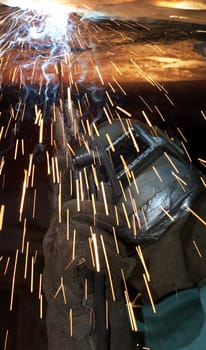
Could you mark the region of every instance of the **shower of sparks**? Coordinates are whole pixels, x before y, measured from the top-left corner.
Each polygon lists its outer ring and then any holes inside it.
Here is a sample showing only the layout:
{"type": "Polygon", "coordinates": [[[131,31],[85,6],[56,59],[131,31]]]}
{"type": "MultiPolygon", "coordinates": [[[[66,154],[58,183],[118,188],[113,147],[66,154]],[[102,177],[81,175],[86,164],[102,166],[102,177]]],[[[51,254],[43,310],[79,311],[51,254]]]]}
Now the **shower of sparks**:
{"type": "MultiPolygon", "coordinates": [[[[0,38],[0,54],[1,84],[9,82],[24,90],[26,96],[32,85],[38,84],[38,96],[44,95],[43,107],[36,103],[34,104],[33,125],[37,130],[37,144],[45,155],[46,171],[54,186],[58,188],[56,208],[58,215],[58,225],[63,222],[63,188],[62,179],[65,168],[68,168],[73,176],[70,158],[76,157],[74,144],[84,145],[89,154],[96,153],[90,146],[88,140],[100,135],[94,116],[91,110],[90,94],[84,93],[84,99],[80,99],[80,83],[91,73],[91,78],[105,93],[101,113],[110,126],[115,118],[121,122],[123,133],[131,140],[138,156],[140,149],[131,127],[130,120],[133,116],[129,108],[122,106],[114,97],[117,93],[124,98],[128,96],[124,82],[127,72],[111,50],[118,33],[120,39],[129,44],[137,39],[133,35],[138,28],[150,32],[149,26],[128,24],[131,34],[131,38],[119,29],[119,23],[112,22],[117,25],[117,30],[107,23],[105,27],[109,34],[105,40],[101,35],[103,27],[94,21],[89,23],[87,19],[87,8],[78,9],[67,6],[43,6],[27,7],[28,1],[22,4],[22,8],[4,9],[0,16],[1,33],[0,38]],[[95,49],[101,42],[105,45],[109,66],[109,74],[95,55],[95,49]],[[55,97],[48,111],[50,89],[55,97]],[[126,127],[122,122],[123,118],[128,118],[126,127]],[[115,35],[114,42],[110,41],[109,35],[115,35]],[[87,50],[89,58],[87,63],[84,54],[87,50]],[[49,148],[43,149],[48,143],[53,152],[49,148]],[[77,97],[74,105],[73,94],[77,97]],[[49,128],[47,117],[49,112],[49,128]]],[[[22,225],[21,250],[17,248],[14,263],[11,288],[10,311],[13,309],[16,275],[18,271],[18,260],[21,254],[24,258],[23,278],[29,281],[31,294],[38,289],[39,309],[39,318],[43,320],[43,275],[35,276],[36,270],[37,251],[33,252],[28,237],[27,228],[28,218],[25,217],[28,204],[31,200],[28,193],[32,189],[32,219],[36,220],[38,193],[36,187],[38,172],[35,162],[36,150],[29,154],[25,168],[19,210],[19,221],[22,225]],[[35,286],[36,277],[40,285],[35,286]]],[[[98,236],[95,232],[98,214],[96,197],[95,193],[89,193],[89,173],[85,167],[72,184],[69,180],[70,194],[76,193],[76,212],[81,215],[84,201],[89,195],[92,203],[93,224],[88,241],[93,268],[99,273],[103,269],[100,265],[102,252],[106,267],[106,271],[113,302],[116,301],[115,289],[109,257],[103,235],[98,236]]],[[[120,153],[120,160],[126,175],[129,189],[127,194],[122,181],[118,180],[123,199],[119,209],[115,204],[114,209],[117,229],[120,224],[120,218],[125,220],[127,229],[132,230],[134,237],[138,237],[138,231],[143,225],[148,226],[147,217],[142,207],[140,218],[136,201],[132,192],[132,183],[137,197],[142,192],[134,173],[130,168],[124,155],[120,153]],[[127,208],[128,201],[130,201],[133,212],[131,216],[127,208]]],[[[25,156],[26,141],[18,136],[19,121],[23,123],[27,116],[27,101],[20,97],[16,107],[9,106],[8,123],[0,127],[0,141],[5,140],[11,131],[15,139],[13,157],[15,161],[25,156]]],[[[173,108],[175,104],[164,86],[156,80],[150,70],[141,65],[135,52],[129,51],[128,70],[161,93],[165,101],[173,108]]],[[[138,93],[138,99],[144,106],[138,111],[150,129],[154,131],[152,119],[155,112],[163,123],[167,120],[160,106],[149,103],[142,95],[138,93]]],[[[93,181],[102,200],[105,215],[110,218],[110,199],[107,195],[106,187],[103,181],[99,180],[97,172],[97,163],[102,163],[94,157],[91,169],[93,181]]],[[[66,241],[72,245],[71,259],[65,270],[76,260],[78,248],[78,230],[71,231],[71,212],[66,208],[66,241]]],[[[137,245],[136,252],[144,270],[142,277],[154,314],[156,310],[150,287],[150,276],[141,247],[137,245]]],[[[131,301],[124,272],[121,269],[120,277],[123,283],[125,299],[132,331],[138,331],[133,305],[131,301]]],[[[164,151],[165,159],[173,169],[172,174],[183,189],[186,183],[179,175],[179,170],[170,155],[164,151]]],[[[61,291],[65,306],[67,302],[66,290],[62,276],[59,285],[54,295],[54,300],[61,291]]],[[[182,147],[191,164],[192,160],[185,146],[188,142],[181,129],[177,127],[177,131],[183,140],[182,147]]],[[[110,155],[116,151],[116,146],[112,140],[112,136],[107,132],[106,137],[109,147],[110,155]]],[[[4,218],[7,208],[3,203],[0,207],[0,231],[3,230],[4,218]]],[[[112,231],[117,257],[121,255],[115,226],[112,231]]],[[[73,337],[73,311],[70,307],[68,315],[70,337],[73,337]]],[[[0,159],[0,173],[3,189],[5,161],[4,154],[0,159]]],[[[164,181],[158,168],[153,165],[152,169],[161,184],[164,181]]],[[[172,222],[176,219],[160,204],[160,209],[172,222]]],[[[205,225],[205,220],[188,207],[189,212],[205,225]]],[[[164,51],[159,47],[150,45],[152,50],[164,56],[164,51]]],[[[4,270],[4,276],[10,267],[11,258],[8,256],[4,270]]],[[[197,243],[193,239],[193,244],[199,256],[202,256],[197,243]]],[[[85,280],[85,301],[87,298],[88,281],[85,280]]],[[[106,301],[107,313],[107,329],[109,322],[109,307],[106,301]]],[[[9,334],[7,329],[4,348],[6,350],[9,334]]],[[[200,164],[205,167],[206,161],[198,157],[200,164]]],[[[201,109],[201,116],[206,119],[205,112],[201,109]]],[[[202,176],[201,181],[206,188],[205,180],[202,176]]]]}
{"type": "MultiPolygon", "coordinates": [[[[1,10],[0,21],[1,25],[0,44],[0,52],[1,76],[7,75],[9,80],[13,83],[22,86],[35,83],[37,80],[41,90],[42,82],[49,84],[53,84],[58,81],[60,73],[62,80],[65,76],[71,82],[73,82],[72,71],[72,61],[73,59],[72,50],[82,50],[90,48],[90,40],[87,30],[87,23],[81,22],[81,19],[84,15],[84,10],[79,11],[75,8],[67,6],[61,6],[57,4],[52,4],[42,7],[40,2],[39,6],[26,7],[1,10]],[[14,64],[13,71],[7,66],[12,64],[14,64]]],[[[99,66],[94,66],[102,82],[99,66]]],[[[40,130],[43,126],[41,117],[40,124],[40,130]]],[[[40,144],[42,137],[42,133],[40,133],[40,144]]],[[[92,37],[92,29],[90,34],[92,37]]]]}

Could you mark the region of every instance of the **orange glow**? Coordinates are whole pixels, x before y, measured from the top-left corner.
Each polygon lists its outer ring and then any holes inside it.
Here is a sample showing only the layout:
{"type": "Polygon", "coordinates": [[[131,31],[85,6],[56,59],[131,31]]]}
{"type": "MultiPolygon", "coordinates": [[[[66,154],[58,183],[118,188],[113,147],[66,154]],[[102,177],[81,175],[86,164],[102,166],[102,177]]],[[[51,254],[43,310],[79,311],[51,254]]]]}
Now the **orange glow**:
{"type": "MultiPolygon", "coordinates": [[[[4,1],[0,1],[0,3],[13,7],[19,7],[23,9],[37,9],[35,10],[42,9],[46,9],[50,11],[54,9],[56,10],[59,6],[62,7],[66,8],[70,10],[79,9],[94,9],[98,4],[99,6],[99,1],[97,0],[20,0],[22,1],[16,0],[2,0],[4,1]]],[[[112,1],[108,0],[104,0],[102,5],[111,4],[117,4],[122,3],[122,0],[114,0],[112,1]]],[[[130,0],[124,0],[124,4],[126,2],[130,2],[130,0]]]]}
{"type": "Polygon", "coordinates": [[[175,0],[171,1],[155,1],[155,5],[165,7],[175,8],[180,9],[191,9],[195,10],[202,9],[200,10],[206,9],[206,4],[201,1],[182,1],[175,0]]]}

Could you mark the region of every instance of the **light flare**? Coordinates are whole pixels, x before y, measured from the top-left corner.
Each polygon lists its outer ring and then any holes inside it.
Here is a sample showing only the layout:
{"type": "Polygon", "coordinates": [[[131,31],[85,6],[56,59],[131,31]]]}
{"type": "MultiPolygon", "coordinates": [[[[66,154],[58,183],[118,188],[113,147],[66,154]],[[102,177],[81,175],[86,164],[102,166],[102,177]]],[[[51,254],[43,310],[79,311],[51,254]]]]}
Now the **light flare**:
{"type": "Polygon", "coordinates": [[[4,8],[0,15],[0,22],[1,26],[0,37],[0,59],[2,59],[3,67],[2,74],[6,71],[8,61],[13,62],[15,67],[10,74],[10,80],[14,83],[19,80],[24,87],[28,82],[33,83],[37,77],[37,71],[40,71],[40,78],[44,80],[47,84],[52,84],[58,80],[58,75],[61,74],[63,78],[63,71],[60,72],[58,67],[64,62],[71,61],[72,49],[78,47],[84,48],[84,41],[80,36],[78,29],[80,19],[84,14],[73,7],[46,1],[36,4],[30,1],[27,6],[27,2],[21,2],[21,8],[4,8]],[[57,66],[57,72],[55,69],[57,66]]]}
{"type": "Polygon", "coordinates": [[[68,5],[68,3],[63,2],[55,0],[45,0],[41,1],[37,0],[23,0],[19,1],[13,0],[6,0],[0,2],[8,6],[16,8],[20,8],[23,10],[34,10],[46,14],[44,13],[50,14],[62,12],[67,13],[71,12],[78,9],[76,8],[78,7],[73,1],[73,5],[68,5]]]}
{"type": "Polygon", "coordinates": [[[155,1],[155,4],[158,6],[173,8],[191,10],[204,10],[206,9],[206,5],[205,2],[201,1],[192,1],[194,0],[182,1],[175,0],[171,1],[155,1]]]}

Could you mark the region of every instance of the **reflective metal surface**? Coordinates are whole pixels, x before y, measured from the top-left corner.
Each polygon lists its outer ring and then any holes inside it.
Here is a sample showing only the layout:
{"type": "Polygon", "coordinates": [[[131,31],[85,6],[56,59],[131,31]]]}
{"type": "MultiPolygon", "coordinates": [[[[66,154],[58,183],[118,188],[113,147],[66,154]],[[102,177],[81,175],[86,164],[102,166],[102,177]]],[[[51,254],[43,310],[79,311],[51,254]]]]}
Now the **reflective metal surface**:
{"type": "Polygon", "coordinates": [[[95,164],[97,175],[102,181],[111,185],[113,192],[118,193],[115,186],[120,190],[120,194],[116,203],[119,211],[122,212],[126,219],[126,224],[118,228],[118,238],[128,244],[144,243],[159,239],[167,230],[170,226],[175,224],[180,219],[189,215],[188,208],[192,207],[202,188],[200,181],[200,172],[188,162],[187,162],[182,150],[168,139],[156,129],[152,127],[150,132],[141,124],[136,121],[126,120],[116,121],[111,124],[107,123],[98,129],[99,136],[94,136],[93,145],[93,149],[88,153],[84,146],[79,149],[75,157],[76,166],[80,168],[88,168],[91,164],[95,164]],[[100,150],[100,146],[104,148],[109,156],[108,160],[110,172],[116,175],[118,182],[111,183],[106,166],[102,163],[98,168],[98,158],[101,158],[102,150],[100,150]]]}

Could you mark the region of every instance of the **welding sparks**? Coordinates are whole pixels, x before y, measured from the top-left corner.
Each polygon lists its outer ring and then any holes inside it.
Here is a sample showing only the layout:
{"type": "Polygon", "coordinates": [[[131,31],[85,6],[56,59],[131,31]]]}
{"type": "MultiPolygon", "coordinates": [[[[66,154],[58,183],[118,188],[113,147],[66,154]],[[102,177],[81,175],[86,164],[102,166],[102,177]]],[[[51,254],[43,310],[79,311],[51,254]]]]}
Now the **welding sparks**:
{"type": "Polygon", "coordinates": [[[13,272],[12,283],[11,290],[10,305],[10,311],[12,311],[13,307],[14,292],[15,284],[16,275],[17,263],[19,254],[19,250],[17,248],[16,252],[14,266],[13,272]]]}
{"type": "Polygon", "coordinates": [[[111,290],[112,296],[113,301],[116,301],[115,290],[114,291],[114,286],[112,278],[111,269],[109,263],[108,257],[105,244],[104,241],[104,237],[101,235],[100,237],[103,250],[103,252],[105,260],[107,271],[109,279],[110,286],[111,290]]]}
{"type": "MultiPolygon", "coordinates": [[[[45,1],[36,3],[25,1],[21,1],[21,9],[14,8],[3,14],[0,18],[2,33],[0,36],[0,48],[1,46],[0,57],[4,63],[4,71],[9,60],[18,61],[21,56],[24,63],[17,64],[11,73],[10,80],[14,83],[20,79],[20,84],[25,85],[29,82],[32,84],[36,79],[36,75],[37,71],[41,70],[40,78],[44,80],[48,84],[52,83],[58,78],[60,66],[61,68],[61,74],[63,77],[63,67],[60,62],[63,61],[66,63],[71,61],[71,47],[77,42],[81,42],[75,22],[70,19],[70,14],[74,12],[78,12],[77,8],[73,7],[60,5],[45,1]],[[16,58],[12,56],[12,51],[20,50],[16,58]],[[30,56],[26,53],[27,61],[25,61],[25,57],[26,49],[30,56]],[[33,56],[33,50],[35,53],[35,60],[33,56]],[[3,27],[6,30],[3,32],[3,27]]],[[[40,126],[40,144],[42,141],[42,136],[43,120],[41,117],[40,126]]],[[[83,39],[79,46],[84,46],[83,39]]]]}
{"type": "Polygon", "coordinates": [[[192,209],[188,207],[187,206],[188,211],[200,222],[205,226],[206,226],[206,220],[203,219],[197,212],[192,209]]]}
{"type": "Polygon", "coordinates": [[[126,302],[127,307],[130,321],[132,331],[133,331],[137,332],[138,330],[137,324],[134,313],[133,306],[133,305],[130,300],[125,276],[124,271],[125,270],[121,269],[122,278],[124,286],[124,291],[126,302]]]}
{"type": "Polygon", "coordinates": [[[0,231],[2,231],[3,226],[3,222],[5,209],[5,205],[1,205],[0,212],[0,231]]]}
{"type": "MultiPolygon", "coordinates": [[[[93,267],[98,273],[103,270],[101,257],[103,256],[112,300],[116,301],[115,279],[113,277],[108,254],[103,235],[99,235],[96,230],[98,226],[98,201],[100,196],[103,209],[101,215],[105,215],[109,221],[112,215],[111,206],[111,198],[107,194],[109,180],[102,181],[99,170],[103,165],[95,145],[92,150],[90,146],[97,136],[101,139],[98,126],[102,119],[112,126],[114,118],[118,118],[127,137],[131,141],[136,151],[134,161],[141,155],[141,145],[137,142],[131,120],[134,116],[129,107],[121,104],[122,100],[116,100],[117,93],[124,99],[127,95],[124,84],[127,79],[126,69],[119,62],[112,49],[112,40],[102,53],[108,55],[111,72],[108,73],[95,56],[95,45],[102,41],[101,34],[102,28],[95,23],[89,28],[88,22],[83,26],[86,7],[59,6],[57,2],[51,6],[45,1],[21,1],[21,9],[15,9],[0,18],[2,27],[6,28],[7,20],[12,30],[1,35],[0,40],[1,49],[0,56],[0,65],[5,71],[11,58],[16,63],[9,74],[10,80],[13,84],[17,83],[27,91],[27,83],[32,84],[38,81],[38,97],[44,95],[44,107],[37,102],[34,106],[33,124],[37,133],[37,142],[45,160],[47,174],[56,190],[57,196],[56,210],[58,225],[62,225],[66,222],[64,236],[67,245],[71,244],[71,260],[64,272],[78,259],[78,246],[81,233],[73,225],[73,212],[68,207],[64,218],[63,204],[65,187],[69,187],[69,198],[75,196],[76,214],[80,217],[84,209],[83,202],[89,198],[91,202],[92,225],[88,241],[93,267]],[[92,111],[91,96],[87,93],[82,94],[78,82],[84,80],[88,67],[92,66],[92,78],[100,84],[103,97],[99,98],[95,90],[96,98],[95,102],[99,109],[97,113],[92,111]],[[72,161],[76,162],[78,154],[77,143],[80,148],[84,145],[89,157],[93,158],[91,162],[80,170],[78,169],[73,172],[72,161]],[[50,102],[50,84],[53,88],[55,99],[50,102]],[[90,57],[87,63],[85,57],[85,49],[90,57]],[[64,176],[70,173],[65,185],[64,176]],[[123,126],[122,118],[129,118],[123,126]],[[73,91],[76,99],[73,103],[73,91]],[[97,104],[101,99],[101,107],[97,104]],[[94,188],[90,189],[91,181],[94,188]],[[112,54],[115,59],[111,59],[112,54]]],[[[111,225],[115,247],[114,252],[116,258],[121,258],[118,230],[122,219],[126,222],[126,231],[132,230],[134,240],[138,241],[138,229],[143,228],[139,215],[143,218],[147,229],[151,223],[146,207],[138,208],[138,201],[144,190],[139,184],[138,178],[130,163],[130,156],[120,152],[118,161],[127,179],[129,190],[125,189],[125,181],[118,175],[117,183],[122,193],[118,206],[114,205],[116,223],[111,225]],[[128,209],[129,204],[132,208],[132,216],[128,209]]],[[[35,272],[37,253],[33,253],[28,237],[27,228],[29,222],[26,216],[27,194],[31,186],[33,192],[32,205],[32,219],[35,221],[38,210],[37,202],[39,198],[36,187],[36,153],[29,150],[28,163],[24,170],[19,215],[19,222],[23,224],[21,252],[25,259],[24,280],[29,274],[30,292],[35,293],[35,272]]],[[[27,115],[25,98],[20,98],[16,108],[10,105],[7,125],[0,127],[0,141],[7,138],[11,129],[15,139],[13,157],[16,162],[20,156],[27,156],[27,144],[18,135],[18,120],[25,120],[27,115]]],[[[174,103],[162,83],[158,83],[149,70],[139,63],[139,58],[130,51],[135,58],[130,59],[127,68],[154,88],[160,91],[170,106],[174,108],[174,103]]],[[[164,108],[153,105],[138,93],[138,101],[145,106],[138,108],[138,113],[154,133],[153,121],[154,111],[163,124],[166,120],[164,108]]],[[[135,248],[144,271],[143,280],[154,314],[156,310],[150,287],[150,276],[142,249],[138,244],[135,248]]],[[[125,299],[132,330],[136,332],[138,328],[124,273],[121,269],[125,299]]],[[[179,170],[170,154],[165,151],[164,156],[174,178],[182,188],[188,184],[179,174],[179,170]]],[[[64,305],[71,301],[66,299],[66,279],[59,275],[58,287],[53,297],[53,302],[61,291],[64,305]]],[[[38,290],[39,318],[43,319],[43,275],[40,273],[38,290]]],[[[114,142],[113,133],[105,134],[111,158],[118,150],[118,143],[114,142]]],[[[10,311],[13,307],[13,303],[18,255],[17,249],[15,259],[11,290],[10,311]]],[[[68,308],[69,334],[73,338],[73,308],[68,308]]],[[[152,170],[157,178],[159,187],[164,182],[158,167],[152,166],[152,170]]],[[[90,284],[88,280],[84,278],[84,290],[85,300],[89,299],[90,284]]],[[[176,221],[165,207],[157,205],[170,222],[176,221]]],[[[0,232],[3,227],[5,208],[4,203],[0,208],[0,232]]],[[[0,158],[0,175],[4,175],[5,157],[0,158]]],[[[130,45],[132,39],[120,31],[118,35],[130,45]]],[[[106,300],[106,323],[108,329],[110,312],[108,303],[106,300]]],[[[164,55],[164,50],[160,47],[151,47],[154,52],[164,55]]],[[[205,221],[188,207],[191,214],[205,225],[205,221]]],[[[194,239],[193,244],[200,258],[202,252],[194,239]]],[[[190,162],[192,161],[184,144],[181,144],[190,162]]],[[[186,144],[189,144],[179,127],[179,133],[186,144]]],[[[8,258],[4,272],[5,276],[9,266],[10,258],[8,258]]],[[[199,158],[199,162],[205,167],[205,159],[199,158]]],[[[137,27],[129,24],[133,34],[137,27]]],[[[201,115],[205,121],[205,114],[201,109],[201,115]]],[[[84,158],[84,154],[80,154],[80,162],[84,158]]],[[[141,31],[150,29],[142,26],[141,31]]],[[[202,183],[206,187],[205,180],[201,178],[202,183]]],[[[58,253],[58,242],[55,247],[58,253]]]]}

